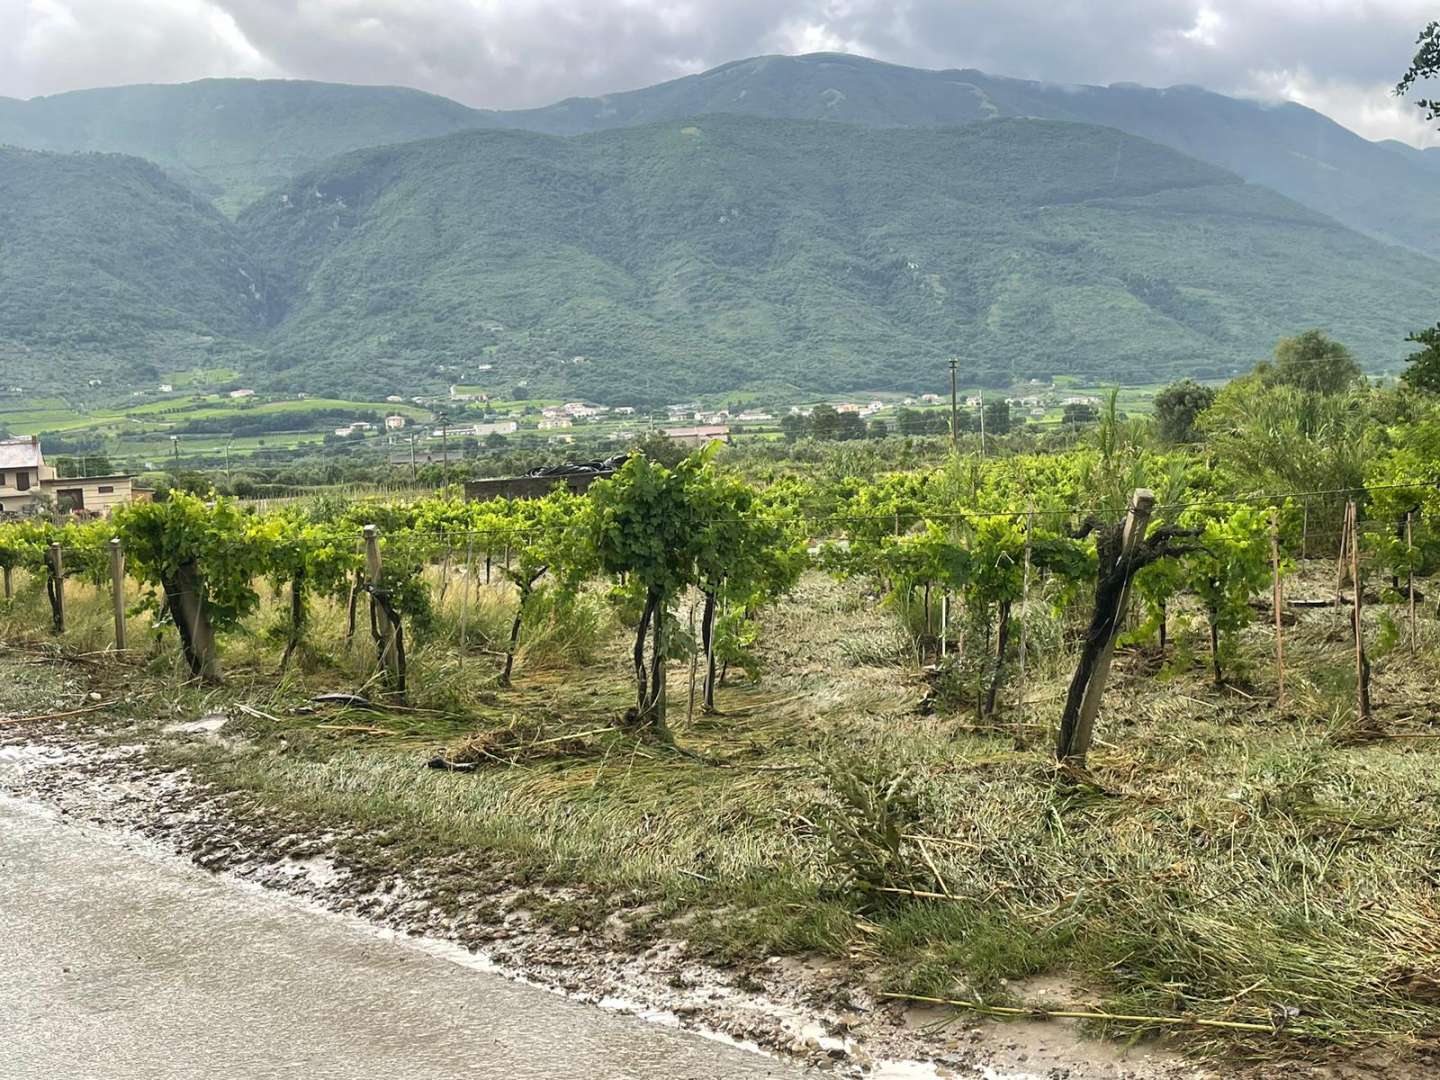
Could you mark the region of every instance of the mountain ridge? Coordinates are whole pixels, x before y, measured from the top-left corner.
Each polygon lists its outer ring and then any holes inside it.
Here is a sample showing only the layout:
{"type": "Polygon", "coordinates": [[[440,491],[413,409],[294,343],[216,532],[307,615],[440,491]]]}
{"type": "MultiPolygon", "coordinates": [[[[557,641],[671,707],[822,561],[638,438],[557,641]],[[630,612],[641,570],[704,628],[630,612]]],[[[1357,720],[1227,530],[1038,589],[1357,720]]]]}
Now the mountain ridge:
{"type": "Polygon", "coordinates": [[[493,392],[645,404],[783,382],[808,397],[866,389],[929,390],[946,356],[963,355],[971,377],[990,386],[1064,373],[1098,381],[1145,382],[1186,374],[1221,378],[1265,355],[1278,337],[1320,324],[1374,365],[1399,361],[1404,329],[1429,321],[1434,264],[1354,233],[1337,222],[1216,167],[1113,128],[1025,118],[926,130],[713,115],[565,138],[509,129],[467,131],[331,157],[229,219],[145,162],[112,156],[0,152],[33,197],[0,209],[0,247],[30,253],[13,271],[34,287],[16,292],[0,332],[0,354],[69,386],[84,376],[143,383],[160,359],[175,368],[234,366],[254,387],[379,397],[480,381],[493,392]],[[59,290],[117,251],[133,252],[135,283],[105,280],[67,311],[65,334],[41,334],[59,290]],[[169,290],[198,298],[142,334],[113,335],[136,306],[162,309],[169,290]],[[114,207],[103,229],[66,226],[70,204],[102,210],[119,190],[144,200],[114,207]],[[33,362],[60,354],[64,367],[33,362]]]}
{"type": "Polygon", "coordinates": [[[1102,85],[1053,83],[987,74],[974,68],[920,69],[840,52],[750,57],[666,82],[598,97],[571,97],[547,106],[509,111],[477,109],[419,90],[291,80],[219,79],[78,91],[20,102],[0,100],[0,142],[51,150],[104,150],[131,153],[157,161],[214,200],[232,216],[255,198],[336,153],[467,130],[513,128],[565,135],[720,112],[747,113],[775,119],[828,119],[871,126],[945,125],[1024,116],[1101,124],[1150,138],[1261,183],[1372,236],[1431,255],[1440,249],[1440,155],[1364,139],[1313,109],[1291,102],[1271,103],[1235,98],[1193,86],[1149,88],[1125,81],[1102,85]],[[242,104],[259,118],[250,130],[226,131],[226,105],[242,104]],[[76,117],[89,105],[99,118],[76,117]]]}

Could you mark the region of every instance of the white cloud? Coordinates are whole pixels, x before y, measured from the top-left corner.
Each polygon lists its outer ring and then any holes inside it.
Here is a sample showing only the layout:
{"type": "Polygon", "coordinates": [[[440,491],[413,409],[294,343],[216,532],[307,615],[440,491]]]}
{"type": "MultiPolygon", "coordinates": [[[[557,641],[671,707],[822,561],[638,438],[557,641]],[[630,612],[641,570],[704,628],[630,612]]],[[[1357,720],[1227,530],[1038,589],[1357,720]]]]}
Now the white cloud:
{"type": "Polygon", "coordinates": [[[267,75],[416,86],[479,106],[509,108],[638,87],[758,53],[844,50],[924,67],[975,67],[995,73],[1065,82],[1197,83],[1225,93],[1300,100],[1369,136],[1440,142],[1412,107],[1387,95],[1411,56],[1416,31],[1434,14],[1430,0],[680,0],[0,0],[0,94],[27,96],[92,85],[193,79],[207,75],[267,75]]]}
{"type": "Polygon", "coordinates": [[[27,97],[98,85],[181,81],[211,76],[274,76],[283,72],[253,47],[224,10],[204,0],[0,0],[0,95],[27,97]]]}

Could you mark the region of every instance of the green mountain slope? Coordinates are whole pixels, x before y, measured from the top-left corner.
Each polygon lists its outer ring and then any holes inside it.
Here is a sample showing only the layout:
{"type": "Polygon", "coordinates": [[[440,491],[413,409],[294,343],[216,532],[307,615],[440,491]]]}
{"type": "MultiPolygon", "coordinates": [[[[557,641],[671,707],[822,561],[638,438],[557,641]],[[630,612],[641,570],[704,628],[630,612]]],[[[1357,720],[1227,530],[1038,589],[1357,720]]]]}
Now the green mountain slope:
{"type": "Polygon", "coordinates": [[[1426,253],[1440,252],[1440,172],[1429,159],[1394,153],[1388,144],[1369,142],[1314,111],[1296,104],[1273,105],[1232,98],[1194,87],[1153,89],[1132,85],[1072,86],[1003,78],[972,70],[927,71],[841,54],[756,57],[641,90],[588,99],[570,99],[542,109],[496,114],[505,125],[558,134],[571,134],[717,112],[773,117],[823,119],[877,126],[910,126],[964,123],[1000,117],[1038,117],[1107,125],[1155,140],[1267,186],[1355,228],[1426,253]]]}
{"type": "Polygon", "coordinates": [[[1128,381],[1227,373],[1267,353],[1277,336],[1324,325],[1372,363],[1398,359],[1401,331],[1432,319],[1436,264],[1365,238],[1274,193],[1151,142],[1089,125],[1016,120],[948,129],[868,129],[828,123],[715,116],[565,139],[515,132],[478,132],[346,155],[302,177],[243,213],[237,224],[264,265],[277,323],[267,342],[280,383],[298,389],[383,391],[466,380],[481,362],[495,366],[490,378],[610,401],[661,399],[778,380],[812,391],[930,388],[948,355],[963,356],[967,372],[992,381],[1065,373],[1128,381]]]}
{"type": "Polygon", "coordinates": [[[0,143],[51,151],[100,151],[130,154],[151,160],[233,213],[266,191],[331,156],[355,149],[446,134],[487,124],[486,115],[442,97],[404,88],[355,86],[284,80],[210,79],[181,85],[139,85],[79,91],[28,100],[0,99],[0,143]]]}
{"type": "Polygon", "coordinates": [[[186,366],[254,362],[258,353],[246,342],[262,332],[267,319],[259,271],[232,227],[212,206],[147,162],[117,155],[59,155],[0,148],[0,343],[0,381],[7,387],[63,389],[100,377],[110,387],[149,384],[160,371],[186,366]]]}
{"type": "Polygon", "coordinates": [[[1235,99],[1193,87],[1069,86],[1003,78],[972,70],[928,71],[841,54],[757,57],[644,89],[511,112],[480,111],[434,95],[393,87],[364,87],[293,81],[218,79],[171,86],[134,86],[82,91],[26,101],[0,99],[0,143],[60,151],[93,150],[128,153],[154,160],[232,214],[259,195],[340,152],[470,130],[500,127],[568,136],[714,113],[825,120],[879,127],[949,125],[1010,117],[1035,117],[1107,125],[1160,142],[1267,186],[1363,232],[1434,255],[1440,248],[1440,153],[1367,141],[1311,109],[1235,99]]]}

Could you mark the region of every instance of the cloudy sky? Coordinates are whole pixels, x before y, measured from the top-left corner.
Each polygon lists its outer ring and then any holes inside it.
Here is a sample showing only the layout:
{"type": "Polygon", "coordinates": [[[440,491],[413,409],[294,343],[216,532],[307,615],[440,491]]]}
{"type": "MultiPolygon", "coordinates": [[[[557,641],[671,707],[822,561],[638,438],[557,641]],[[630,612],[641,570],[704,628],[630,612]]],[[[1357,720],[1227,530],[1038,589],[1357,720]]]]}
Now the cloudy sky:
{"type": "Polygon", "coordinates": [[[1407,65],[1420,27],[1440,14],[1440,2],[1416,0],[0,0],[0,96],[25,97],[93,86],[237,75],[410,85],[483,107],[538,106],[563,97],[634,88],[760,53],[842,50],[921,67],[976,67],[993,73],[1070,82],[1196,83],[1227,93],[1300,100],[1372,138],[1397,137],[1420,145],[1440,142],[1415,109],[1387,93],[1407,65]]]}

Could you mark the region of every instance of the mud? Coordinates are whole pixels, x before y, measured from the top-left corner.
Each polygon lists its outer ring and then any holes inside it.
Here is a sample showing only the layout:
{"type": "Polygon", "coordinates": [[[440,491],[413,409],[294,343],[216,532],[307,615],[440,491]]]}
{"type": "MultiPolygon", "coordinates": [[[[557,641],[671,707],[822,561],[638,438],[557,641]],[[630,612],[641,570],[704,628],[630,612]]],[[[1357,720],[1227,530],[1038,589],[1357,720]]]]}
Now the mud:
{"type": "MultiPolygon", "coordinates": [[[[1086,1039],[1065,1021],[998,1023],[878,999],[859,973],[842,962],[775,958],[721,970],[691,955],[684,941],[630,932],[648,913],[644,904],[598,915],[578,890],[513,882],[484,852],[396,859],[382,836],[319,829],[300,817],[263,813],[243,794],[209,788],[186,773],[153,765],[143,745],[102,747],[83,729],[52,728],[44,732],[0,732],[0,788],[17,797],[43,803],[78,821],[138,834],[210,871],[297,896],[340,914],[361,917],[378,927],[456,946],[502,974],[572,998],[713,1034],[841,1076],[976,1077],[1060,1080],[1197,1080],[1222,1075],[1190,1064],[1153,1045],[1128,1047],[1086,1039]],[[569,901],[578,913],[571,925],[555,925],[552,906],[569,901]],[[537,918],[537,895],[552,909],[537,918]]],[[[208,726],[189,737],[217,738],[208,726]]]]}

